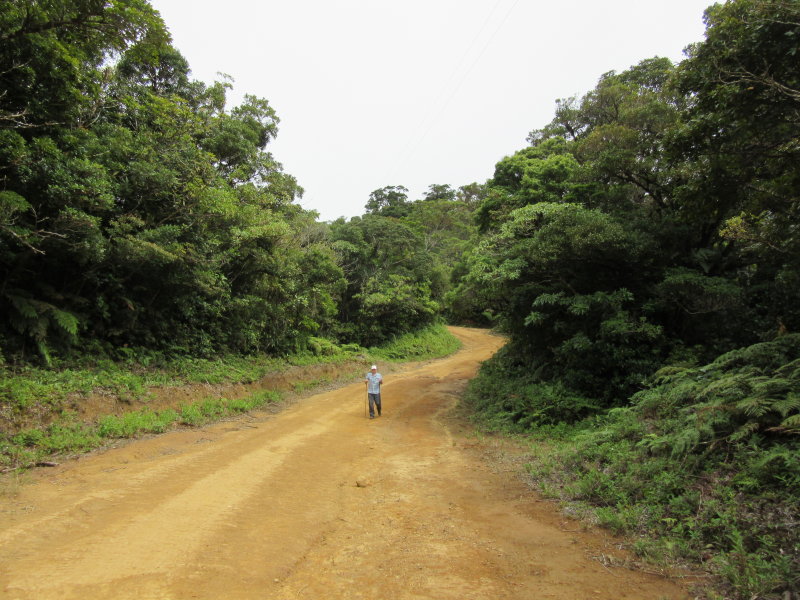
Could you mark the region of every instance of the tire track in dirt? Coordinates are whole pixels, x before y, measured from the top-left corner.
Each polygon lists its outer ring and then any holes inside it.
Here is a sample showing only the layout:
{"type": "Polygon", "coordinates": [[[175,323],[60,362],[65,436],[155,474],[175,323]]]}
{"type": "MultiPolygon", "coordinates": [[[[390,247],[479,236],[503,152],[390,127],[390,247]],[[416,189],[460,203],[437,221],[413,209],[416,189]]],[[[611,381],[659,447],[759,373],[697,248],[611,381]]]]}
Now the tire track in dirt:
{"type": "Polygon", "coordinates": [[[515,477],[495,472],[467,446],[445,416],[479,366],[503,341],[480,330],[452,328],[465,345],[458,354],[392,374],[384,386],[384,416],[372,421],[364,418],[364,385],[360,382],[302,400],[278,415],[258,414],[251,418],[139,440],[35,475],[14,499],[0,499],[0,598],[27,600],[103,598],[226,598],[291,600],[305,598],[490,599],[508,598],[687,599],[682,587],[658,576],[605,567],[588,556],[611,543],[604,537],[565,531],[550,504],[540,502],[515,477]]]}

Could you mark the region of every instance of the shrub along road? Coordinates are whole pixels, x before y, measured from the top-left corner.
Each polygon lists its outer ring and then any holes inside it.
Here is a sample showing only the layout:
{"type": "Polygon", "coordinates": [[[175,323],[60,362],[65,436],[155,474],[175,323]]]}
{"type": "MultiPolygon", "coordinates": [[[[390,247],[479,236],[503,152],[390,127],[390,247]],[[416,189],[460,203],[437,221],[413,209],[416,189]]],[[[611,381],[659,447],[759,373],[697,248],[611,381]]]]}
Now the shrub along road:
{"type": "Polygon", "coordinates": [[[0,498],[0,597],[13,599],[156,598],[249,598],[289,600],[305,598],[568,599],[687,599],[682,587],[658,576],[607,566],[594,558],[619,553],[610,540],[565,522],[549,503],[539,501],[516,476],[494,469],[474,449],[476,437],[465,437],[457,421],[448,414],[479,365],[503,344],[501,339],[476,329],[452,328],[464,348],[450,358],[414,365],[385,379],[383,416],[372,421],[364,418],[364,386],[361,382],[303,399],[277,415],[262,413],[200,429],[178,431],[137,441],[33,474],[31,481],[0,498]]]}

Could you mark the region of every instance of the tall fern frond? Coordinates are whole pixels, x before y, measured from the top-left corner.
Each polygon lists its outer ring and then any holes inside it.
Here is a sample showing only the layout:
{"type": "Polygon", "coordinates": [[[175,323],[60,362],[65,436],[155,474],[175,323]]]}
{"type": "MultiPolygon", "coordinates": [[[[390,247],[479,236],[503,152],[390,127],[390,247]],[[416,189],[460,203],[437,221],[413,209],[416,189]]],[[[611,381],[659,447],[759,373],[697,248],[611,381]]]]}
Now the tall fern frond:
{"type": "Polygon", "coordinates": [[[752,394],[752,385],[760,378],[741,372],[720,375],[718,379],[709,382],[699,390],[698,399],[708,401],[719,399],[726,401],[736,401],[752,394]]]}
{"type": "Polygon", "coordinates": [[[48,346],[44,340],[37,340],[36,345],[39,352],[42,358],[47,366],[52,366],[52,361],[48,346]]]}
{"type": "Polygon", "coordinates": [[[79,323],[78,319],[71,313],[57,309],[53,307],[50,312],[56,325],[71,337],[77,336],[79,323]]]}
{"type": "Polygon", "coordinates": [[[21,316],[27,319],[36,319],[38,316],[38,312],[35,307],[34,304],[24,297],[14,294],[6,294],[6,296],[19,314],[21,316]]]}
{"type": "Polygon", "coordinates": [[[29,335],[34,339],[38,341],[44,341],[47,337],[47,332],[49,325],[49,319],[45,316],[41,316],[29,325],[28,330],[29,335]]]}
{"type": "Polygon", "coordinates": [[[769,378],[761,378],[753,384],[755,394],[762,397],[766,397],[778,399],[784,396],[791,391],[792,387],[797,384],[786,378],[774,376],[769,378]]]}
{"type": "Polygon", "coordinates": [[[49,333],[53,324],[61,334],[68,338],[70,342],[74,342],[79,330],[80,321],[74,314],[58,308],[51,303],[24,296],[20,293],[6,293],[5,296],[13,308],[8,317],[8,321],[17,332],[28,337],[34,341],[41,356],[47,364],[51,365],[50,347],[48,343],[49,333]]]}
{"type": "Polygon", "coordinates": [[[746,440],[759,430],[761,426],[758,421],[749,421],[729,436],[729,441],[736,442],[746,440]]]}
{"type": "Polygon", "coordinates": [[[783,420],[780,426],[780,429],[796,434],[800,434],[800,414],[795,414],[783,420]]]}
{"type": "Polygon", "coordinates": [[[792,361],[782,366],[776,370],[775,374],[781,377],[794,380],[800,380],[800,358],[792,361]]]}
{"type": "Polygon", "coordinates": [[[747,397],[736,403],[736,409],[749,417],[759,418],[770,412],[772,403],[766,399],[758,397],[747,397]]]}
{"type": "Polygon", "coordinates": [[[773,409],[779,413],[782,417],[786,418],[791,412],[800,412],[800,394],[789,394],[784,398],[777,400],[773,403],[773,409]]]}
{"type": "Polygon", "coordinates": [[[686,455],[693,451],[700,443],[702,436],[701,430],[693,427],[689,427],[676,433],[673,438],[671,443],[672,447],[671,453],[673,457],[686,455]]]}

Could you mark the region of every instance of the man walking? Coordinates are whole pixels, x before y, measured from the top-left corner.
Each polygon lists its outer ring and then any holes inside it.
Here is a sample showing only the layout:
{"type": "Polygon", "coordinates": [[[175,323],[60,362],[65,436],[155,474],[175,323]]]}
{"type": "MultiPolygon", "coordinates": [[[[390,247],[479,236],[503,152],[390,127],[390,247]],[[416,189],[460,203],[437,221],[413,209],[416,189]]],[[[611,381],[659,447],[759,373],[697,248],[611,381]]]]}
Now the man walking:
{"type": "Polygon", "coordinates": [[[372,365],[370,372],[365,375],[365,385],[367,386],[367,390],[369,402],[369,418],[374,419],[374,407],[377,408],[377,413],[379,417],[381,414],[381,397],[380,390],[382,383],[382,378],[381,374],[377,372],[377,365],[372,365]]]}

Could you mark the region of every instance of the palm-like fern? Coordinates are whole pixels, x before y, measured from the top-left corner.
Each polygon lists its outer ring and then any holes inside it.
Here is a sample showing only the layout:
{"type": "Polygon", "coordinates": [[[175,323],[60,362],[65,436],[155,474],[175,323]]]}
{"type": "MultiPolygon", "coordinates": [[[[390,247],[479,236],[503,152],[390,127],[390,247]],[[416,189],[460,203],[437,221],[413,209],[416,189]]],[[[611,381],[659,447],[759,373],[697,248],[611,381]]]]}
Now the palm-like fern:
{"type": "Polygon", "coordinates": [[[721,450],[731,445],[754,442],[767,446],[800,433],[800,336],[795,334],[725,354],[711,364],[697,368],[662,369],[654,378],[655,385],[634,397],[636,410],[646,419],[654,421],[657,431],[640,443],[651,452],[660,453],[668,449],[672,455],[685,455],[693,452],[721,450]]]}
{"type": "Polygon", "coordinates": [[[29,297],[20,291],[16,290],[4,295],[11,309],[8,317],[13,328],[21,334],[26,335],[34,342],[39,353],[46,363],[50,364],[50,342],[54,336],[65,338],[72,343],[77,337],[80,321],[73,313],[60,309],[51,303],[29,297]]]}

